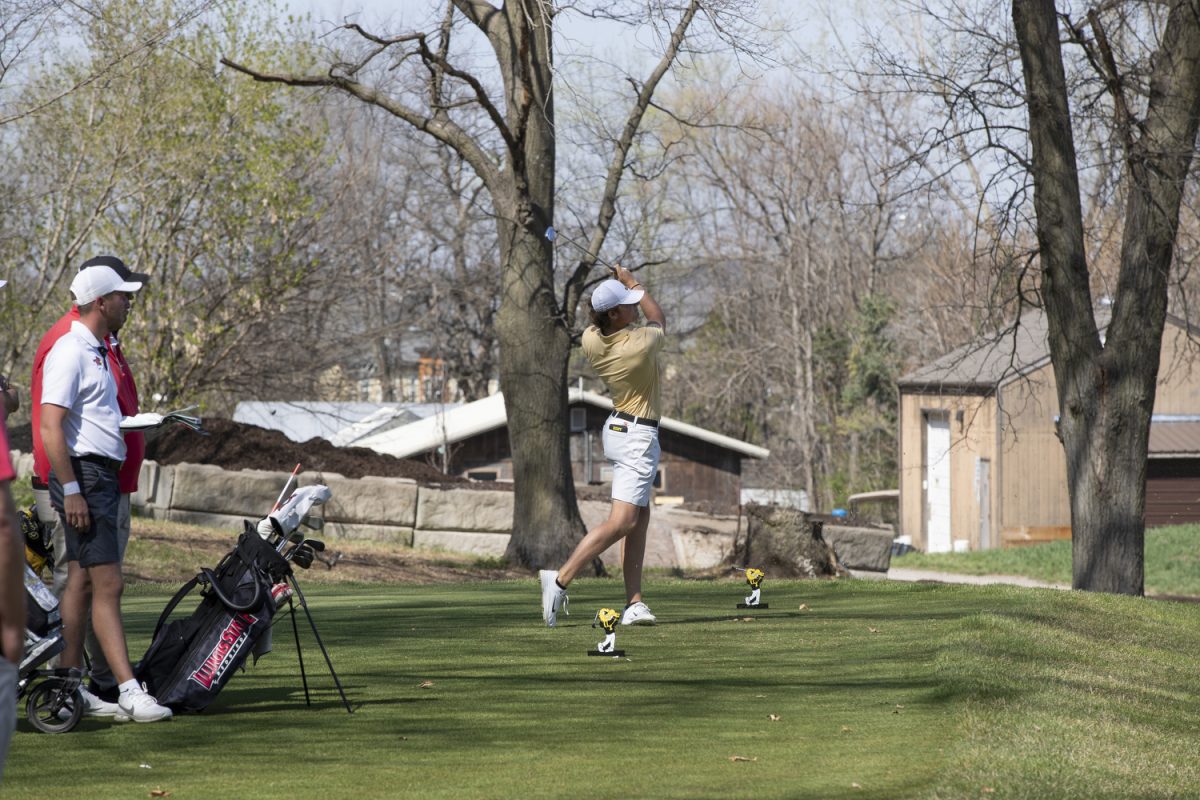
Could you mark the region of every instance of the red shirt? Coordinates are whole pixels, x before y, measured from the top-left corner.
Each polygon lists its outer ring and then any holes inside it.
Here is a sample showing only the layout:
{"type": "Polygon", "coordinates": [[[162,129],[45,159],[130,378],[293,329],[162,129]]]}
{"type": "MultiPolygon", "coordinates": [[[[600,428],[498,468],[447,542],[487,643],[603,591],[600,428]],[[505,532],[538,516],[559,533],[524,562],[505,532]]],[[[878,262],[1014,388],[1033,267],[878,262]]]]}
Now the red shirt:
{"type": "MultiPolygon", "coordinates": [[[[16,478],[15,471],[11,462],[11,458],[8,443],[5,424],[0,424],[0,481],[10,481],[16,478]]],[[[6,423],[6,416],[2,407],[0,407],[0,423],[6,423]]]]}
{"type": "MultiPolygon", "coordinates": [[[[40,421],[43,369],[46,358],[56,342],[69,331],[72,322],[81,318],[78,308],[72,305],[71,310],[57,321],[42,338],[35,354],[30,391],[32,411],[32,434],[34,457],[34,472],[37,479],[43,483],[48,482],[50,465],[41,440],[40,421]]],[[[118,403],[122,416],[131,416],[139,413],[139,401],[136,384],[131,371],[118,343],[109,335],[106,339],[111,374],[117,377],[118,403]]],[[[137,492],[138,479],[145,452],[144,434],[140,432],[128,432],[123,435],[127,449],[126,458],[119,473],[119,491],[124,494],[137,492]]]]}

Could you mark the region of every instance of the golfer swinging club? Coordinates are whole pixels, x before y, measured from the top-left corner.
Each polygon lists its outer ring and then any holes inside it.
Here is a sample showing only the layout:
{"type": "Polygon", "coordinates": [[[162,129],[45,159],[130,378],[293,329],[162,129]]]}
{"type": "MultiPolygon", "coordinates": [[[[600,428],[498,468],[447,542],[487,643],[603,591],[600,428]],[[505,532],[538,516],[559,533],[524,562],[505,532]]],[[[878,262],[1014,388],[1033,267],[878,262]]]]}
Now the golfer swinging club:
{"type": "Polygon", "coordinates": [[[627,603],[620,620],[621,625],[655,624],[656,618],[642,600],[641,580],[650,510],[650,500],[660,455],[658,427],[661,410],[658,357],[665,335],[665,316],[659,304],[647,294],[628,269],[618,266],[613,269],[614,277],[601,283],[591,294],[591,323],[582,335],[582,350],[609,391],[615,408],[605,424],[602,441],[606,458],[613,464],[612,501],[609,519],[588,532],[559,571],[540,570],[543,616],[547,626],[555,627],[559,610],[567,614],[567,587],[581,570],[617,540],[626,539],[622,564],[627,603]],[[639,305],[646,318],[646,326],[637,326],[639,305]]]}

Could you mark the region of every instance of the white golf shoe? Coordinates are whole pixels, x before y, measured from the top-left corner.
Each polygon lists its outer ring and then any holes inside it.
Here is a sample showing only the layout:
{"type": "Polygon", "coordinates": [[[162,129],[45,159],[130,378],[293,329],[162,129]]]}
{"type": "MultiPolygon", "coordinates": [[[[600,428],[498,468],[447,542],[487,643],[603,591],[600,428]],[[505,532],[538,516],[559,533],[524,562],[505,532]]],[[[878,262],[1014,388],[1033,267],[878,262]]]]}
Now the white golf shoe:
{"type": "Polygon", "coordinates": [[[557,615],[560,610],[565,614],[569,615],[568,604],[568,596],[566,590],[560,587],[556,582],[558,571],[540,570],[539,575],[542,591],[542,605],[544,621],[548,627],[556,627],[557,615]]]}
{"type": "Polygon", "coordinates": [[[173,716],[171,709],[158,704],[156,699],[140,687],[134,690],[121,692],[118,702],[119,712],[115,715],[116,721],[152,722],[169,719],[173,716]]]}
{"type": "MultiPolygon", "coordinates": [[[[117,703],[105,701],[81,686],[79,691],[83,699],[83,717],[114,717],[119,715],[120,709],[117,703]]],[[[69,717],[69,710],[64,709],[69,717]]]]}
{"type": "Polygon", "coordinates": [[[655,616],[643,602],[639,601],[626,607],[621,615],[620,625],[655,625],[657,620],[655,616]]]}

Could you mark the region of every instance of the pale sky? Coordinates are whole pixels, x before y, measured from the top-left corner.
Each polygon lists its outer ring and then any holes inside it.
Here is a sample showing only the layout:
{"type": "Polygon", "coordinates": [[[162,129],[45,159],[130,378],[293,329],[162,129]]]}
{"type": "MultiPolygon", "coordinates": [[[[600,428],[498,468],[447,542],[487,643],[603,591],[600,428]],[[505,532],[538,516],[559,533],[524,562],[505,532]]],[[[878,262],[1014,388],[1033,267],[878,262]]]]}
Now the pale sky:
{"type": "MultiPolygon", "coordinates": [[[[791,39],[807,51],[819,51],[832,46],[830,15],[835,16],[843,38],[849,42],[856,39],[858,22],[876,20],[888,13],[889,3],[884,0],[759,0],[758,5],[767,14],[782,9],[786,11],[786,22],[791,29],[791,39]]],[[[281,0],[285,7],[297,13],[309,13],[320,28],[331,27],[320,23],[340,24],[348,17],[370,29],[393,33],[425,27],[440,18],[446,0],[281,0]]],[[[661,52],[661,48],[647,36],[630,34],[627,27],[584,18],[577,14],[563,14],[556,50],[561,54],[577,53],[626,60],[631,53],[661,52]]]]}

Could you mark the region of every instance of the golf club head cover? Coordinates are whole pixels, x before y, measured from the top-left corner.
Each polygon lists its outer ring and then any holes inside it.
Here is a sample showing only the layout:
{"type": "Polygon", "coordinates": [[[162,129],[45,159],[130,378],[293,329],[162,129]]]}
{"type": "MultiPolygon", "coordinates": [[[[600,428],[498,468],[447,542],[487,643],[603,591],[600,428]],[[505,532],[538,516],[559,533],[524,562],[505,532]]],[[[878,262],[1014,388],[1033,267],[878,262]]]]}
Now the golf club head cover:
{"type": "Polygon", "coordinates": [[[317,484],[297,489],[280,508],[270,514],[269,518],[278,524],[283,535],[289,535],[299,527],[301,522],[314,505],[321,505],[328,501],[332,493],[328,486],[317,484]]]}

